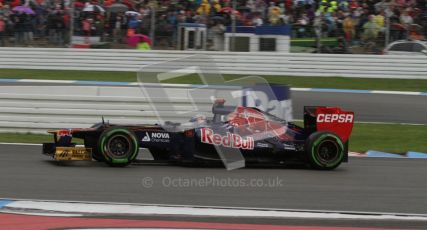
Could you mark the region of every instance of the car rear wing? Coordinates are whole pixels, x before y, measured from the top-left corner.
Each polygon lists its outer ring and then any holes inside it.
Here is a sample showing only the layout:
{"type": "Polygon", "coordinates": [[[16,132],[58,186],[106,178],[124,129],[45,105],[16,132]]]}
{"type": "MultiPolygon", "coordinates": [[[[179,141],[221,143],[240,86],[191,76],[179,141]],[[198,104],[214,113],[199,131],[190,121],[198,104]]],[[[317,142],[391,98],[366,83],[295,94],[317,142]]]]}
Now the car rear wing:
{"type": "Polygon", "coordinates": [[[341,110],[340,108],[336,107],[314,106],[304,106],[304,128],[306,133],[310,134],[317,131],[325,131],[334,133],[340,137],[343,142],[347,142],[349,138],[352,131],[354,120],[354,112],[341,110]]]}

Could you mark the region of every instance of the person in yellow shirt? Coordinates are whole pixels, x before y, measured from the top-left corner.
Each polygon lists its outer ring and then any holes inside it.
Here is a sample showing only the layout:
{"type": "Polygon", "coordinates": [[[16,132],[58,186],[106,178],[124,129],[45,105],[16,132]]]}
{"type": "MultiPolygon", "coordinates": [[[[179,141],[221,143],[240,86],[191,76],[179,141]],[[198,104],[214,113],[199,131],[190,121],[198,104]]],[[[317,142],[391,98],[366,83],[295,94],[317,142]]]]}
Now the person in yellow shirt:
{"type": "Polygon", "coordinates": [[[136,50],[151,50],[151,46],[146,42],[142,42],[138,43],[136,48],[138,49],[136,50]]]}
{"type": "Polygon", "coordinates": [[[381,12],[381,13],[375,16],[374,17],[373,21],[377,24],[380,29],[380,30],[382,33],[385,29],[385,21],[384,12],[381,12]]]}
{"type": "Polygon", "coordinates": [[[363,27],[364,31],[362,37],[364,41],[375,41],[376,37],[377,38],[380,27],[374,21],[374,15],[371,15],[368,17],[369,21],[364,24],[363,27]]]}
{"type": "Polygon", "coordinates": [[[347,16],[343,21],[343,29],[345,36],[345,38],[348,44],[351,44],[351,40],[352,41],[355,34],[355,25],[353,19],[352,20],[351,16],[347,16]]]}
{"type": "Polygon", "coordinates": [[[214,0],[213,3],[213,9],[215,12],[216,13],[220,12],[222,8],[220,2],[219,4],[219,0],[214,0]]]}
{"type": "Polygon", "coordinates": [[[268,15],[269,20],[272,25],[276,25],[280,23],[280,16],[281,12],[280,8],[276,6],[272,6],[268,15]]]}
{"type": "Polygon", "coordinates": [[[327,11],[330,13],[336,12],[336,11],[338,7],[338,3],[334,0],[333,0],[329,3],[330,5],[330,6],[327,11]]]}
{"type": "Polygon", "coordinates": [[[208,1],[209,0],[203,0],[196,12],[198,13],[196,14],[203,15],[201,14],[209,15],[211,7],[211,6],[208,1]]]}
{"type": "Polygon", "coordinates": [[[322,0],[319,5],[317,12],[320,13],[326,13],[328,8],[327,6],[329,5],[327,0],[322,0]]]}

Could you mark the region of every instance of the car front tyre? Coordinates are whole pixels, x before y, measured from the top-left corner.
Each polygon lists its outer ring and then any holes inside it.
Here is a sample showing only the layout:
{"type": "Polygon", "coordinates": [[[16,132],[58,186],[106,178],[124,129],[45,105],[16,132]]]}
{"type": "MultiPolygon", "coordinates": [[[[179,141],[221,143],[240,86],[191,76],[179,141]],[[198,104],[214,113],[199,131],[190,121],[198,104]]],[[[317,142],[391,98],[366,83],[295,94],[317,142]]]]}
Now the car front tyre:
{"type": "Polygon", "coordinates": [[[126,128],[120,127],[114,127],[107,129],[101,134],[98,145],[100,153],[102,153],[104,160],[108,165],[118,167],[123,167],[128,165],[134,161],[137,155],[139,150],[139,146],[138,141],[135,134],[131,131],[126,128]]]}

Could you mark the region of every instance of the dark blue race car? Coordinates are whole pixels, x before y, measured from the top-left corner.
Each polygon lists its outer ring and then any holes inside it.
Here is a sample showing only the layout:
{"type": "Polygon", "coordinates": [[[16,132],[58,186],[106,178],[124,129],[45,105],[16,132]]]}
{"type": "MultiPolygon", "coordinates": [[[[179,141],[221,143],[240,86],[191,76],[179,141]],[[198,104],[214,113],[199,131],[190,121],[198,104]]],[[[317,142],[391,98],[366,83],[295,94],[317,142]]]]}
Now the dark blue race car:
{"type": "Polygon", "coordinates": [[[224,100],[217,100],[214,104],[212,110],[213,115],[210,119],[202,115],[193,117],[189,122],[184,124],[169,122],[164,124],[118,125],[101,122],[89,128],[54,130],[47,131],[54,135],[54,143],[43,143],[43,152],[58,161],[83,160],[95,160],[104,162],[112,166],[125,166],[135,161],[141,149],[148,149],[156,162],[163,162],[179,164],[205,164],[226,162],[241,157],[246,164],[285,164],[289,162],[299,162],[306,163],[316,169],[333,169],[337,167],[348,159],[348,143],[354,120],[354,112],[343,111],[339,108],[313,106],[304,108],[304,128],[276,117],[257,108],[238,106],[226,106],[224,100]],[[84,146],[79,146],[72,142],[73,138],[84,140],[84,146]]]}

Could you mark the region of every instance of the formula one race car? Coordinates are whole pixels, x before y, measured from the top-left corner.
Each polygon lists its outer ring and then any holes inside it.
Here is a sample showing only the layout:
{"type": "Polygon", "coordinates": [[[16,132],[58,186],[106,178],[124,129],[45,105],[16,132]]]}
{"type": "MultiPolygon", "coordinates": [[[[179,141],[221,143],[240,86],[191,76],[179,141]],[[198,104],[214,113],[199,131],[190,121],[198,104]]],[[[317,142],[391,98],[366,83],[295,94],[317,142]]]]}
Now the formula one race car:
{"type": "Polygon", "coordinates": [[[102,161],[112,166],[125,166],[135,161],[140,149],[149,149],[155,161],[183,164],[214,163],[221,163],[228,152],[239,151],[246,164],[284,164],[288,162],[299,162],[306,163],[317,169],[333,169],[348,160],[348,144],[354,121],[354,112],[343,111],[339,108],[312,106],[304,107],[304,128],[252,107],[234,106],[226,106],[224,99],[217,99],[212,107],[213,117],[209,119],[202,115],[194,117],[189,122],[184,124],[168,122],[162,125],[116,125],[103,122],[96,124],[90,128],[76,129],[52,130],[48,132],[54,135],[55,143],[43,143],[43,152],[58,161],[77,160],[93,160],[102,161]],[[79,138],[84,140],[84,146],[79,147],[72,142],[72,138],[79,138]]]}

